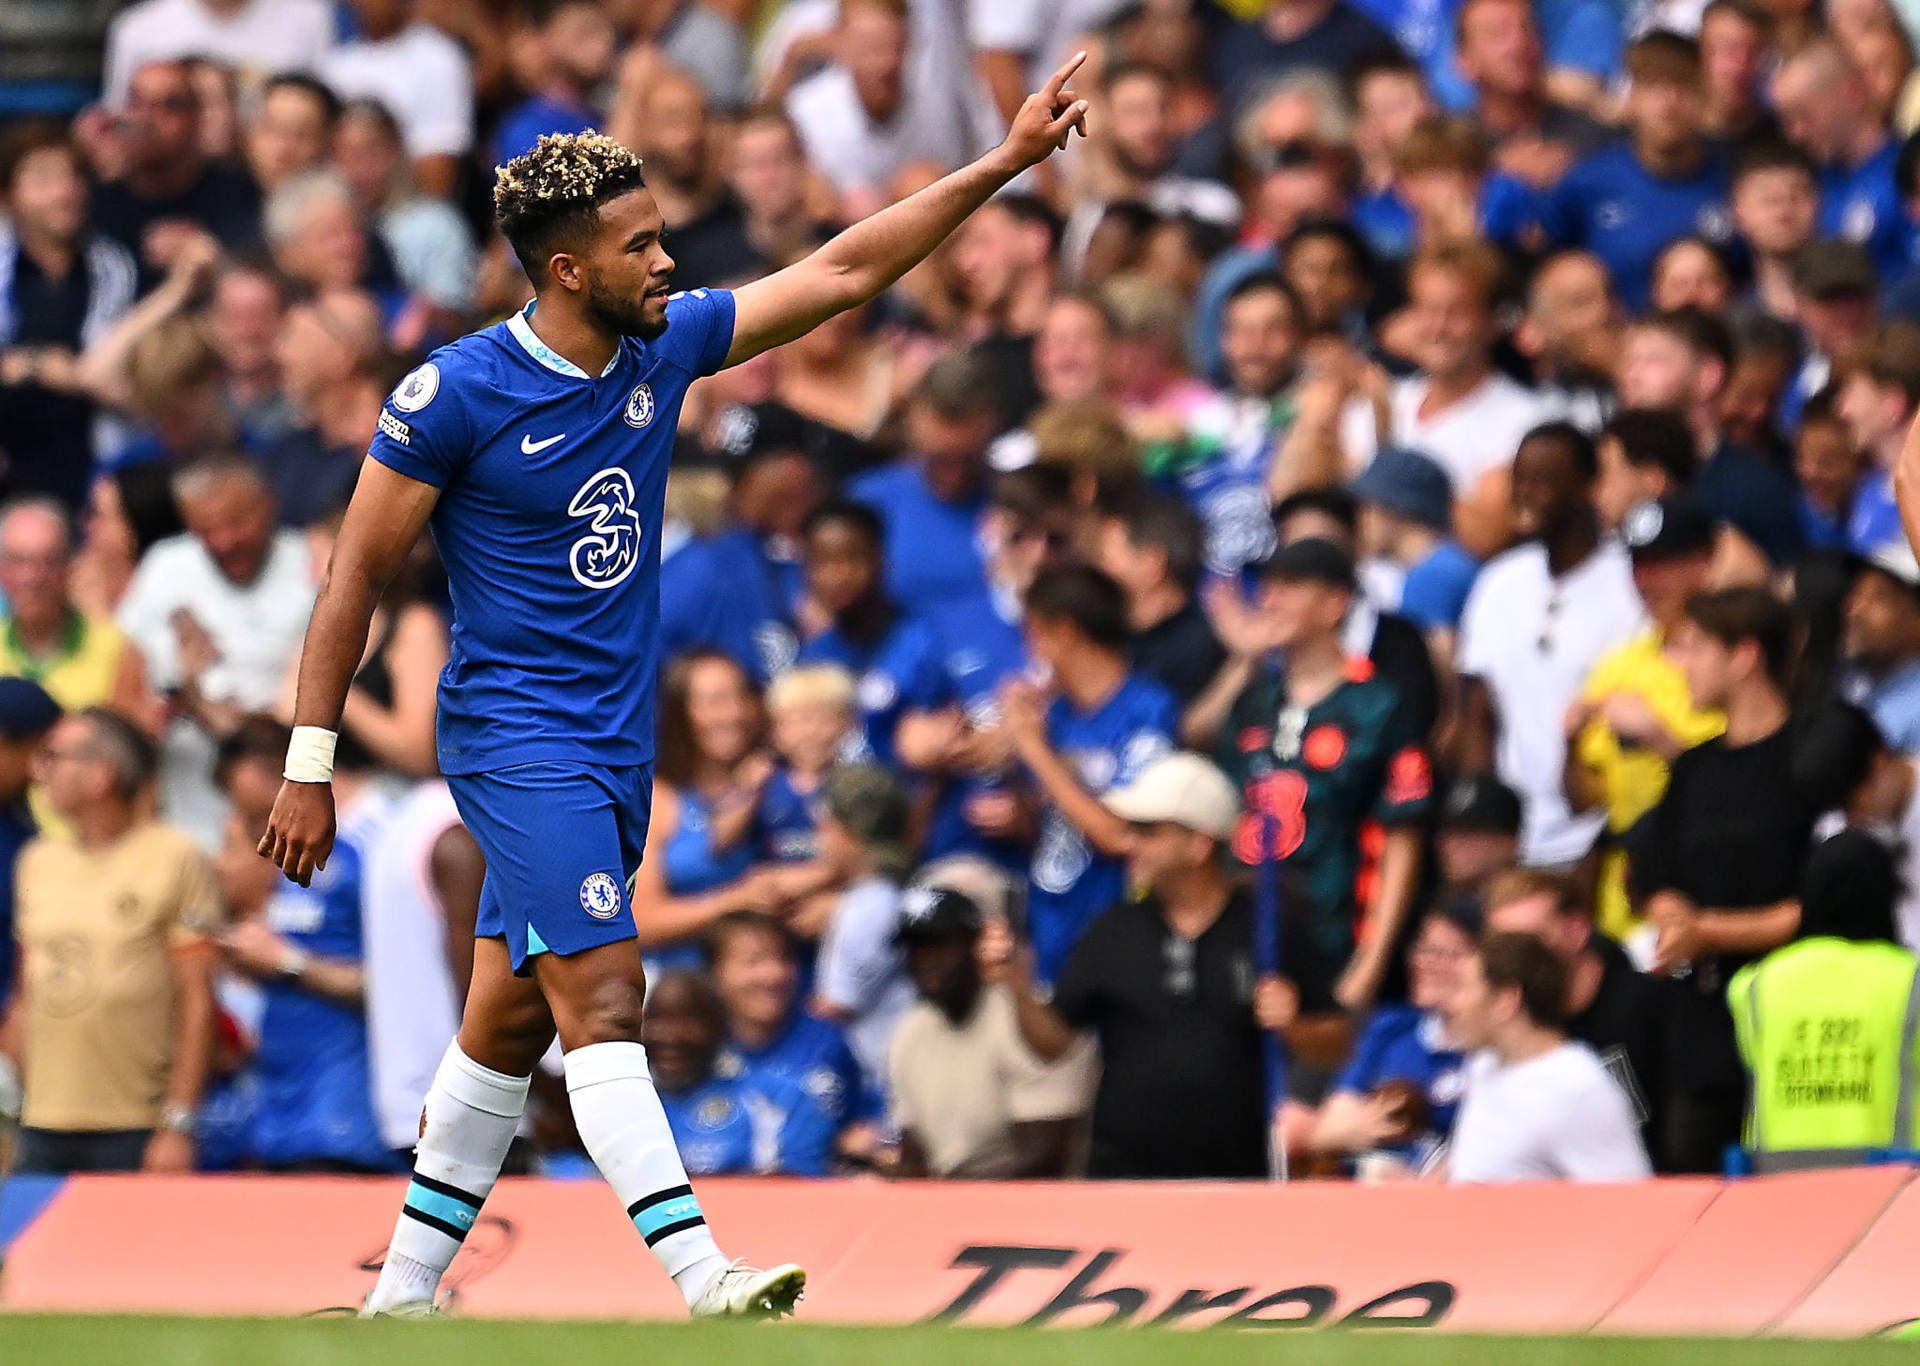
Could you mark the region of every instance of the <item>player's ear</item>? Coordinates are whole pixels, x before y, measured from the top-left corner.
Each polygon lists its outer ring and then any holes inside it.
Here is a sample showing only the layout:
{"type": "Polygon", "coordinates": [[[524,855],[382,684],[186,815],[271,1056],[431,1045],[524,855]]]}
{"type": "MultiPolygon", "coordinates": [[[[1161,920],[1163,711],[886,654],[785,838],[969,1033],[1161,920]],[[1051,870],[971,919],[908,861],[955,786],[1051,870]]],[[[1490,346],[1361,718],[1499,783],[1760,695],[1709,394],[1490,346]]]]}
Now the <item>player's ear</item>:
{"type": "Polygon", "coordinates": [[[560,287],[571,290],[580,290],[586,288],[578,259],[572,253],[558,252],[551,255],[547,263],[549,276],[560,287]]]}

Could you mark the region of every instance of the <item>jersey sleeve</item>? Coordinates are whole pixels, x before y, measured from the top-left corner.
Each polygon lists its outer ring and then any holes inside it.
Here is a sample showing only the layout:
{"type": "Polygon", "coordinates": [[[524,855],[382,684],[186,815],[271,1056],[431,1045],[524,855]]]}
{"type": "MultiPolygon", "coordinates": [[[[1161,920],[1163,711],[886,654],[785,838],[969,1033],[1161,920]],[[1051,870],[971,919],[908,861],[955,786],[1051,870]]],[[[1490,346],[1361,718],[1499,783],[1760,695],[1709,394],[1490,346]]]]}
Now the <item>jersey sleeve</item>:
{"type": "Polygon", "coordinates": [[[472,457],[472,432],[462,395],[463,373],[457,357],[441,353],[404,377],[382,407],[378,428],[368,450],[371,457],[397,473],[438,489],[445,489],[472,457]]]}
{"type": "Polygon", "coordinates": [[[1391,1033],[1391,1017],[1383,1010],[1376,1010],[1370,1018],[1355,1046],[1353,1056],[1338,1076],[1332,1089],[1337,1092],[1346,1092],[1363,1095],[1371,1092],[1378,1083],[1384,1049],[1391,1033]]]}
{"type": "Polygon", "coordinates": [[[168,933],[170,946],[176,949],[197,946],[219,931],[222,921],[221,899],[217,880],[211,864],[197,849],[187,847],[182,850],[177,904],[168,933]]]}
{"type": "Polygon", "coordinates": [[[664,357],[696,377],[710,375],[721,369],[732,343],[735,323],[735,302],[733,293],[729,290],[701,288],[672,295],[667,302],[668,327],[658,344],[664,357]]]}
{"type": "Polygon", "coordinates": [[[1389,828],[1414,824],[1426,818],[1432,805],[1434,782],[1432,761],[1423,741],[1409,717],[1409,709],[1396,703],[1388,713],[1384,739],[1385,768],[1374,808],[1375,818],[1389,828]]]}

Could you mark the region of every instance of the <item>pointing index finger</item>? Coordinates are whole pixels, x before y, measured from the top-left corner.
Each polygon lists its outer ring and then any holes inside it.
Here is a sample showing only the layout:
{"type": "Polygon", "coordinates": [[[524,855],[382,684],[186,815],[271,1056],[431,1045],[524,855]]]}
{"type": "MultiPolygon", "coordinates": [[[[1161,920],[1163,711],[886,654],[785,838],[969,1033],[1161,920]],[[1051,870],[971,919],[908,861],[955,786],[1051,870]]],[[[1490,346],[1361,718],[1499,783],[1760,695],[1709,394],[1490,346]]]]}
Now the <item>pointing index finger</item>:
{"type": "Polygon", "coordinates": [[[1048,81],[1043,92],[1050,100],[1057,98],[1067,83],[1088,57],[1087,51],[1081,50],[1058,69],[1048,81]]]}

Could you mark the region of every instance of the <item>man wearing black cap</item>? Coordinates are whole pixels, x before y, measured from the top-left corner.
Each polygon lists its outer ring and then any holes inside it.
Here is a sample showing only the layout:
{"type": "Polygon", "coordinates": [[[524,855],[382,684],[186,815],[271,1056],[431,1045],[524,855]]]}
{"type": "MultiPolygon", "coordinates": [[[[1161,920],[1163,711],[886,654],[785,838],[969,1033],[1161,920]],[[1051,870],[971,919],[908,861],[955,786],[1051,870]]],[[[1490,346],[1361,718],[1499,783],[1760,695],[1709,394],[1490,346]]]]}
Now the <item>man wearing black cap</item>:
{"type": "Polygon", "coordinates": [[[903,947],[919,1000],[901,1021],[890,1052],[889,1074],[893,1121],[901,1133],[897,1176],[981,1179],[1064,1176],[1068,1168],[1077,1120],[1090,1103],[1094,1058],[1083,1044],[1052,1064],[1036,1055],[1021,1036],[1014,1000],[1006,985],[983,983],[976,953],[984,921],[979,907],[965,895],[943,888],[915,887],[905,894],[896,942],[903,947]]]}
{"type": "Polygon", "coordinates": [[[1741,1056],[1753,1083],[1744,1141],[1760,1171],[1860,1165],[1874,1149],[1912,1150],[1916,1145],[1915,1101],[1920,1092],[1920,1053],[1915,1052],[1918,1018],[1910,1005],[1920,984],[1920,959],[1894,941],[1893,909],[1900,885],[1890,850],[1864,832],[1844,831],[1813,851],[1803,876],[1800,937],[1736,973],[1726,989],[1741,1056]]]}
{"type": "Polygon", "coordinates": [[[1683,675],[1665,653],[1665,643],[1684,616],[1686,602],[1707,586],[1713,566],[1716,528],[1709,514],[1687,496],[1679,495],[1635,504],[1622,519],[1621,536],[1631,556],[1634,585],[1647,614],[1648,625],[1597,663],[1567,714],[1568,753],[1564,786],[1574,812],[1606,809],[1605,851],[1597,896],[1596,919],[1603,932],[1624,941],[1641,923],[1625,890],[1625,856],[1617,844],[1665,792],[1669,764],[1680,752],[1723,732],[1725,721],[1720,712],[1695,707],[1683,675]]]}
{"type": "Polygon", "coordinates": [[[1492,878],[1517,865],[1522,814],[1520,796],[1489,773],[1458,778],[1447,790],[1439,812],[1435,842],[1441,900],[1480,899],[1492,878]]]}
{"type": "Polygon", "coordinates": [[[1342,628],[1355,591],[1354,565],[1344,551],[1327,540],[1307,539],[1288,544],[1265,563],[1257,611],[1285,665],[1254,680],[1236,700],[1221,746],[1220,763],[1242,788],[1245,808],[1232,847],[1240,862],[1257,867],[1277,858],[1283,879],[1286,973],[1299,985],[1305,1014],[1361,1009],[1376,998],[1421,879],[1422,831],[1434,785],[1430,758],[1408,719],[1399,690],[1343,648],[1342,628]],[[1376,860],[1364,848],[1368,827],[1384,828],[1376,860]]]}

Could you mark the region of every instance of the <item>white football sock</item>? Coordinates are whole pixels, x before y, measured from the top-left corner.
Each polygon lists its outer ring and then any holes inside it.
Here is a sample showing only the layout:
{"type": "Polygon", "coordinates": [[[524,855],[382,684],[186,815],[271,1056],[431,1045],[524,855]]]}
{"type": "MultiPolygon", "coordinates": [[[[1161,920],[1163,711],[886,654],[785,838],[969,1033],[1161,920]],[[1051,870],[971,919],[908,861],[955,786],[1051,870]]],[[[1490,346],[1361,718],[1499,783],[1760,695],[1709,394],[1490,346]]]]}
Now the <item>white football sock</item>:
{"type": "Polygon", "coordinates": [[[659,1261],[690,1305],[715,1276],[728,1266],[702,1216],[650,1076],[644,1046],[634,1042],[606,1042],[577,1048],[564,1055],[565,1074],[577,1129],[585,1147],[659,1261]]]}
{"type": "Polygon", "coordinates": [[[435,1299],[441,1277],[454,1258],[494,1184],[525,1107],[531,1077],[514,1077],[485,1068],[464,1054],[456,1040],[445,1053],[425,1103],[426,1125],[416,1151],[414,1173],[380,1277],[366,1307],[376,1311],[435,1299]]]}

